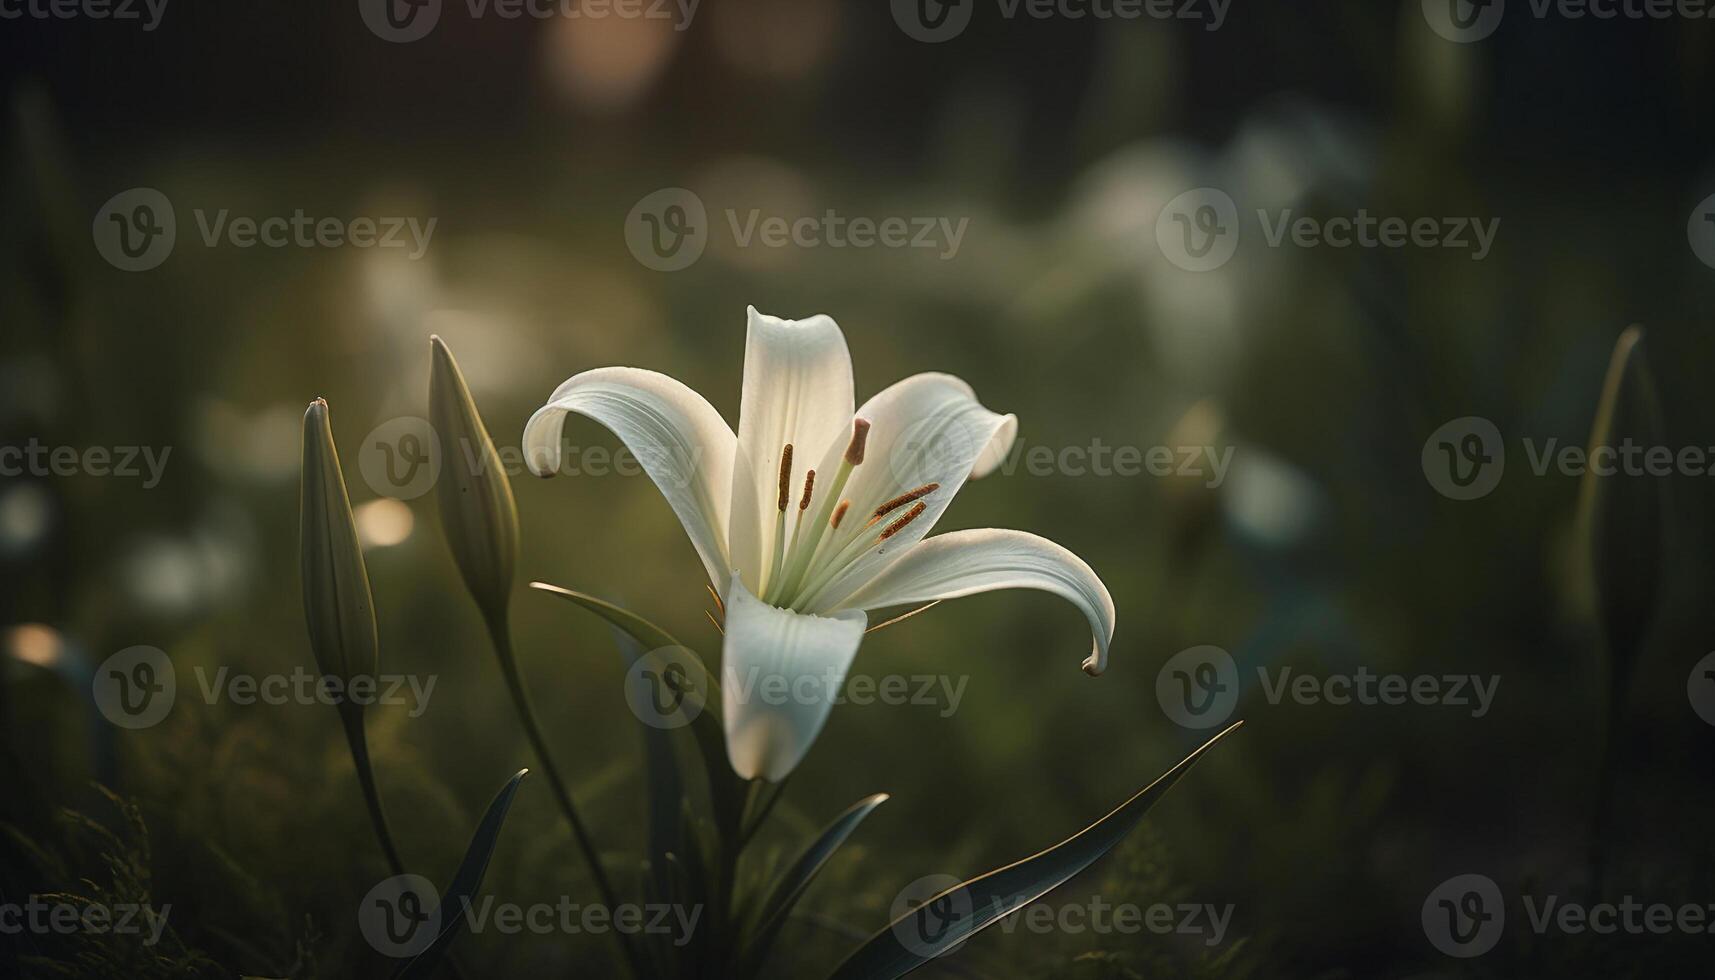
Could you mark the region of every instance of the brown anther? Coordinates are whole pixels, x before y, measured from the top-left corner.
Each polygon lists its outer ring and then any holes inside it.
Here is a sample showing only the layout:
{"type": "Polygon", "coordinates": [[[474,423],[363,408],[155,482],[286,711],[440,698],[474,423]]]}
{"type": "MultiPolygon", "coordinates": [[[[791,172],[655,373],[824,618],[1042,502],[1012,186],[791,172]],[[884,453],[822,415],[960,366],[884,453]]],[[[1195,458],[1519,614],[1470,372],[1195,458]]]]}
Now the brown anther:
{"type": "Polygon", "coordinates": [[[934,491],[939,487],[939,483],[929,483],[894,498],[879,506],[873,513],[873,518],[879,518],[934,491]]]}
{"type": "Polygon", "coordinates": [[[861,464],[864,459],[866,443],[871,424],[868,420],[861,418],[855,418],[853,424],[853,433],[844,456],[845,461],[849,464],[855,466],[861,464]]]}
{"type": "Polygon", "coordinates": [[[830,525],[832,529],[837,529],[850,506],[850,500],[843,500],[836,508],[831,518],[830,525]]]}
{"type": "Polygon", "coordinates": [[[816,474],[814,470],[808,470],[806,474],[803,493],[799,505],[799,511],[806,510],[810,502],[813,490],[816,474]]]}
{"type": "Polygon", "coordinates": [[[790,481],[792,468],[793,448],[792,444],[786,444],[782,451],[779,474],[777,506],[779,510],[783,512],[787,510],[790,498],[790,481]]]}
{"type": "Polygon", "coordinates": [[[896,534],[926,510],[926,503],[918,502],[911,510],[888,526],[880,535],[880,540],[884,541],[896,534]]]}

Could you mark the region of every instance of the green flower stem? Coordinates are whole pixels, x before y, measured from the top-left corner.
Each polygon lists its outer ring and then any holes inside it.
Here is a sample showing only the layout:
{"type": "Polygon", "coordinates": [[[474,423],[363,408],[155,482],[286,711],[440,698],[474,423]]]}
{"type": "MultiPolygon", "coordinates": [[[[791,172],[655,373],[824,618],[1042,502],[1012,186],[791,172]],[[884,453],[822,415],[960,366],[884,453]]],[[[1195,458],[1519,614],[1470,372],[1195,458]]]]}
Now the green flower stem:
{"type": "MultiPolygon", "coordinates": [[[[568,790],[551,755],[534,713],[513,653],[508,622],[504,616],[485,617],[500,666],[521,723],[542,769],[562,810],[569,822],[575,839],[591,869],[593,879],[603,902],[611,910],[619,907],[617,894],[604,870],[592,839],[576,810],[568,790]]],[[[613,931],[634,976],[647,977],[633,944],[621,932],[613,931]]]]}
{"type": "Polygon", "coordinates": [[[361,710],[341,707],[340,714],[372,824],[393,875],[402,875],[407,873],[392,835],[372,769],[361,710]]]}

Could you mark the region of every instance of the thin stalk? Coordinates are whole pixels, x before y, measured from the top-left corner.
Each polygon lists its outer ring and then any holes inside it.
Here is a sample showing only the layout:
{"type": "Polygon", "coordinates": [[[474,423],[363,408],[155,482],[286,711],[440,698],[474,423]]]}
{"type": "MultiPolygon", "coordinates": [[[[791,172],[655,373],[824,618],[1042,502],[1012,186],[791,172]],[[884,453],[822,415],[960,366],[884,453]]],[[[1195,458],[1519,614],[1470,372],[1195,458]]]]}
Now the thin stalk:
{"type": "Polygon", "coordinates": [[[1590,818],[1588,862],[1591,892],[1594,900],[1600,900],[1604,890],[1607,859],[1607,838],[1610,832],[1610,815],[1617,772],[1619,741],[1622,734],[1622,715],[1625,699],[1625,678],[1612,679],[1609,686],[1612,693],[1608,703],[1604,734],[1598,764],[1595,789],[1590,818]]]}
{"type": "Polygon", "coordinates": [[[404,864],[396,847],[373,774],[361,710],[342,706],[340,712],[356,770],[373,828],[393,874],[402,875],[406,873],[404,864]]]}
{"type": "MultiPolygon", "coordinates": [[[[532,707],[512,650],[508,622],[502,617],[485,617],[500,666],[522,726],[551,788],[572,829],[574,838],[591,869],[592,876],[603,903],[611,910],[619,907],[617,894],[606,874],[592,839],[576,810],[569,792],[550,753],[532,707]]],[[[621,932],[613,931],[634,976],[647,977],[633,945],[621,932]]]]}

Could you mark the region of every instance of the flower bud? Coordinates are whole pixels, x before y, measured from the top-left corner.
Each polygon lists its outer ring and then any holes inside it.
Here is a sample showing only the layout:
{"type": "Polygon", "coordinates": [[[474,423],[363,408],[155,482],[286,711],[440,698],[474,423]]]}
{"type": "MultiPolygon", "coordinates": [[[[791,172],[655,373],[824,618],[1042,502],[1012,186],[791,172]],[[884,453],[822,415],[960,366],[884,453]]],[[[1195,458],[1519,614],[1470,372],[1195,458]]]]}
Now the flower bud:
{"type": "Polygon", "coordinates": [[[490,622],[503,622],[514,577],[519,538],[517,511],[507,475],[497,451],[484,426],[466,384],[447,346],[438,336],[431,339],[433,361],[430,388],[430,421],[441,446],[442,471],[435,488],[443,532],[468,588],[490,622]]]}
{"type": "Polygon", "coordinates": [[[356,676],[371,676],[377,671],[378,645],[373,600],[343,477],[332,436],[327,402],[319,398],[310,404],[304,419],[300,523],[301,537],[301,585],[310,643],[320,672],[348,684],[356,676]]]}

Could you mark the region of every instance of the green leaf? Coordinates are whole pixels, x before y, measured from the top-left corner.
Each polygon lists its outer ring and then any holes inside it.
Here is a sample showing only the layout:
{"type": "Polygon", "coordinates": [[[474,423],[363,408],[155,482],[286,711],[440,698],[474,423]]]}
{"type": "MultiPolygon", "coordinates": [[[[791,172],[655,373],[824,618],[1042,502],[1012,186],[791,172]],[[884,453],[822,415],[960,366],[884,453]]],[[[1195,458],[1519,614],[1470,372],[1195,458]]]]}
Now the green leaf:
{"type": "Polygon", "coordinates": [[[1155,781],[1105,817],[1068,840],[1038,854],[948,889],[897,919],[854,952],[832,974],[833,980],[891,980],[909,973],[1011,913],[1042,897],[1091,865],[1124,838],[1139,823],[1145,814],[1214,743],[1241,726],[1238,722],[1216,735],[1155,781]]]}
{"type": "Polygon", "coordinates": [[[1592,466],[1584,473],[1579,502],[1579,521],[1598,614],[1611,661],[1616,697],[1623,696],[1631,665],[1649,627],[1657,601],[1664,540],[1665,480],[1657,476],[1619,472],[1599,476],[1595,471],[1598,450],[1618,451],[1623,445],[1664,446],[1662,415],[1656,384],[1645,355],[1643,331],[1635,325],[1622,333],[1613,351],[1591,433],[1589,451],[1592,466]]]}
{"type": "Polygon", "coordinates": [[[629,610],[591,595],[540,581],[529,582],[531,588],[567,599],[598,615],[636,640],[646,650],[684,646],[668,632],[629,610]]]}
{"type": "Polygon", "coordinates": [[[450,885],[443,896],[440,910],[453,910],[451,915],[442,915],[437,936],[426,949],[411,960],[395,976],[395,980],[430,976],[451,944],[462,931],[466,921],[465,907],[480,886],[495,849],[502,826],[527,769],[520,769],[502,788],[491,803],[472,838],[450,885]]]}
{"type": "Polygon", "coordinates": [[[772,886],[767,895],[757,906],[745,931],[748,937],[738,973],[742,976],[752,975],[760,967],[791,910],[824,866],[870,813],[890,798],[887,793],[878,793],[861,800],[835,818],[818,836],[809,842],[772,886]]]}
{"type": "Polygon", "coordinates": [[[680,643],[668,632],[629,610],[591,595],[536,580],[530,583],[531,588],[569,600],[598,615],[636,640],[647,651],[677,648],[679,654],[692,660],[707,685],[703,708],[690,723],[693,737],[704,763],[710,793],[724,836],[734,838],[742,805],[739,782],[727,759],[724,733],[714,710],[721,700],[718,682],[689,648],[680,643]]]}

